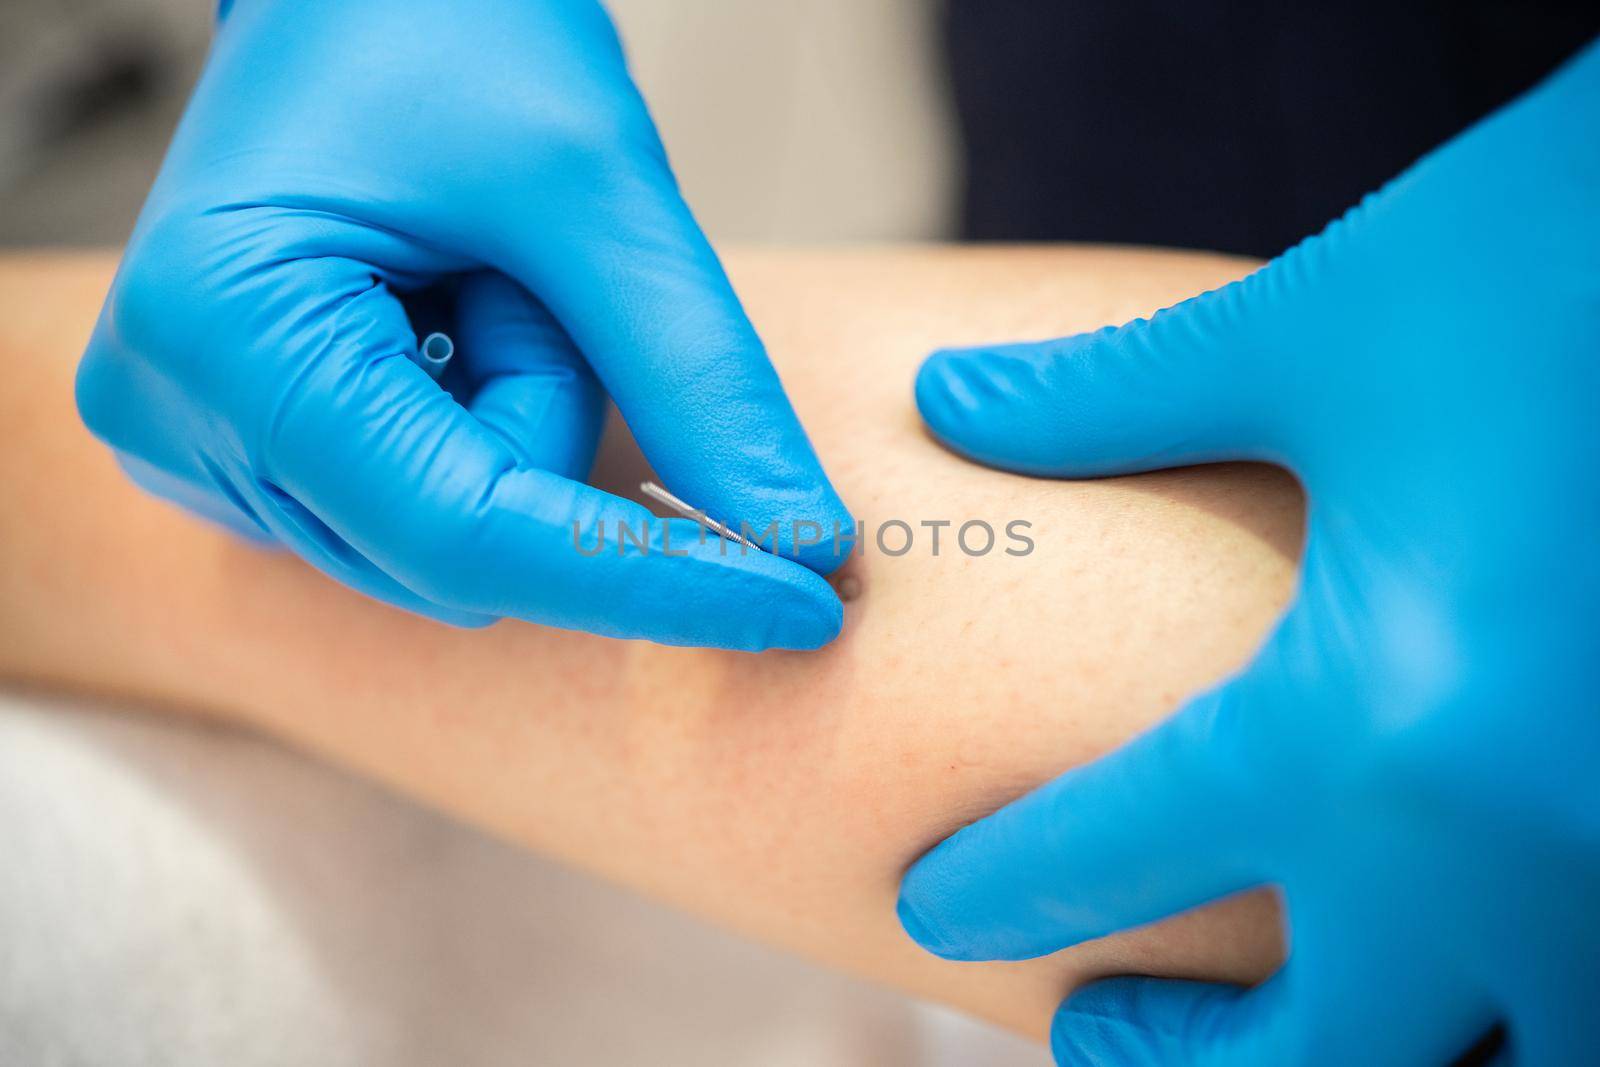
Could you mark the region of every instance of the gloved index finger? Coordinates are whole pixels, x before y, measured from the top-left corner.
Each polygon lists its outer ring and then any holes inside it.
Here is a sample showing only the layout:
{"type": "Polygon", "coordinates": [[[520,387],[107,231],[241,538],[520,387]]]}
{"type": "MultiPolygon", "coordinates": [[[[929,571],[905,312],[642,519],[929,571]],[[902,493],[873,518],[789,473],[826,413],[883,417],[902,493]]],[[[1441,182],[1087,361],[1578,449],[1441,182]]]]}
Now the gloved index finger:
{"type": "Polygon", "coordinates": [[[779,552],[825,574],[843,561],[834,548],[834,530],[851,530],[853,520],[827,477],[757,333],[747,317],[717,257],[679,195],[663,158],[620,161],[600,189],[573,190],[579,210],[553,214],[547,206],[530,208],[519,229],[524,238],[506,267],[551,308],[594,368],[662,481],[677,495],[737,528],[744,522],[758,535],[776,523],[779,552]]]}

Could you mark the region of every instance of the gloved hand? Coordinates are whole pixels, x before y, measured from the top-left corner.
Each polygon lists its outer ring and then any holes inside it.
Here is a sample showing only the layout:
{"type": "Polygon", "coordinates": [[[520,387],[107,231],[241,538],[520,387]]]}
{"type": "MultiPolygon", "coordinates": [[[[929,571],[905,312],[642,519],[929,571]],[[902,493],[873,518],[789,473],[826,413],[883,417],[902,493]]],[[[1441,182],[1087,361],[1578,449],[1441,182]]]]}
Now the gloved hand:
{"type": "Polygon", "coordinates": [[[1549,82],[1434,153],[1324,232],[1244,280],[1122,327],[1050,342],[937,353],[922,367],[916,391],[925,420],[945,442],[986,463],[1048,476],[1093,476],[1236,458],[1281,462],[1299,474],[1310,500],[1303,573],[1294,603],[1248,668],[1121,749],[1069,773],[939,844],[905,876],[898,909],[905,929],[927,949],[950,959],[1023,959],[1132,927],[1264,882],[1280,886],[1293,936],[1287,965],[1258,989],[1126,977],[1090,986],[1067,1001],[1054,1022],[1052,1044],[1061,1062],[1113,1065],[1442,1065],[1502,1022],[1514,1064],[1591,1064],[1600,1053],[1600,365],[1600,47],[1592,46],[1549,82]]]}
{"type": "Polygon", "coordinates": [[[748,320],[682,198],[606,14],[587,0],[237,0],[225,16],[205,71],[136,228],[78,375],[82,417],[144,485],[243,531],[281,542],[352,587],[412,610],[466,625],[505,615],[619,636],[735,648],[818,647],[837,633],[842,610],[817,573],[835,564],[829,540],[796,553],[791,522],[850,525],[748,320]],[[684,519],[671,524],[671,556],[661,552],[664,523],[651,523],[654,551],[618,550],[618,521],[638,532],[646,509],[582,485],[595,449],[608,392],[667,486],[714,518],[763,530],[778,520],[784,550],[813,569],[765,553],[726,552],[684,519]],[[460,353],[439,385],[409,359],[428,328],[450,329],[460,353]],[[603,518],[607,551],[591,552],[603,518]]]}

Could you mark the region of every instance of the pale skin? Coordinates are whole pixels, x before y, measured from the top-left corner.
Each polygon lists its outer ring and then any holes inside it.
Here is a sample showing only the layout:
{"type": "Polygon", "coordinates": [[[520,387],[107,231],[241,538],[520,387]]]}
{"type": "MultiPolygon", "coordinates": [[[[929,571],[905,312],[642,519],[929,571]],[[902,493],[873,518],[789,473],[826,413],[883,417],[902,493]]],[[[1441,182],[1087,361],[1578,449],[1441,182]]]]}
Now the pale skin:
{"type": "MultiPolygon", "coordinates": [[[[936,558],[921,527],[915,549],[896,559],[869,548],[834,580],[852,590],[843,635],[823,652],[749,655],[619,642],[508,621],[479,631],[453,630],[360,598],[285,554],[248,546],[138,492],[79,424],[71,399],[72,370],[115,265],[109,254],[31,254],[0,258],[0,423],[9,428],[0,463],[0,679],[211,715],[263,731],[511,840],[783,948],[1043,1038],[1058,1001],[1083,980],[1128,972],[1251,982],[1270,972],[1284,951],[1273,901],[1260,893],[1027,963],[949,963],[920,952],[900,930],[893,910],[899,875],[939,838],[1066,769],[1102,754],[1245,662],[1291,595],[1301,538],[1302,496],[1286,473],[1241,464],[1075,484],[1028,479],[980,468],[948,453],[922,431],[909,395],[915,365],[933,346],[1052,336],[1123,320],[1243,274],[1252,265],[1230,258],[1142,251],[902,248],[734,253],[729,270],[838,489],[870,531],[884,520],[986,519],[1002,533],[995,552],[968,558],[944,535],[936,558]],[[1005,523],[1029,520],[1032,554],[1006,556],[1005,523]]],[[[621,491],[638,475],[624,440],[610,442],[596,480],[621,491]]]]}

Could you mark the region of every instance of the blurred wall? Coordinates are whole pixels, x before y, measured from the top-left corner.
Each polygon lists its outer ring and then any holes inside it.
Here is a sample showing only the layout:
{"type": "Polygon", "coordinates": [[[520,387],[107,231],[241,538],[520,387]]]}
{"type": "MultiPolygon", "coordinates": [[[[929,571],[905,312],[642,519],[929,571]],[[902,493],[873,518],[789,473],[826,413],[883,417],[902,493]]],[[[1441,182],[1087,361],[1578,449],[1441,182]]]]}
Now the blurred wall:
{"type": "MultiPolygon", "coordinates": [[[[934,0],[612,0],[611,7],[690,202],[713,237],[727,240],[810,241],[935,237],[949,233],[953,202],[952,145],[933,33],[934,0]]],[[[126,238],[209,42],[214,0],[0,0],[0,244],[114,244],[126,238]]]]}
{"type": "Polygon", "coordinates": [[[119,244],[129,231],[203,57],[210,33],[211,0],[0,0],[0,244],[54,243],[119,244]]]}
{"type": "Polygon", "coordinates": [[[636,77],[650,102],[686,194],[712,235],[743,240],[836,240],[943,236],[950,231],[954,197],[952,136],[934,34],[935,3],[928,0],[613,0],[609,4],[627,44],[636,77]]]}

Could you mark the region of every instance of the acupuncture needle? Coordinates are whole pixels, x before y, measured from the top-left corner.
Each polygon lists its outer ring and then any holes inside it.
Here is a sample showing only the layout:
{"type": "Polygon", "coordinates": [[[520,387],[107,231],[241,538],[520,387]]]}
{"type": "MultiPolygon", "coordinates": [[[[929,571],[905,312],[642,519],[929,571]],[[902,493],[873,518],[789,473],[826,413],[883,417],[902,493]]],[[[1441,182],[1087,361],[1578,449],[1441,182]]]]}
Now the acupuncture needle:
{"type": "Polygon", "coordinates": [[[746,547],[761,550],[759,545],[754,544],[727,526],[709,517],[703,510],[694,508],[652,480],[639,483],[643,493],[683,516],[693,520],[709,531],[746,547]]]}

